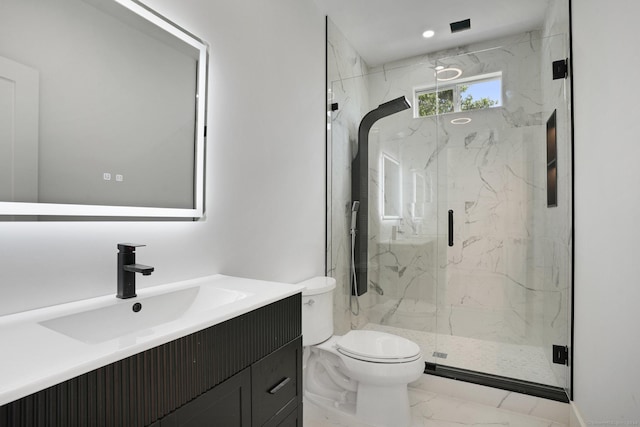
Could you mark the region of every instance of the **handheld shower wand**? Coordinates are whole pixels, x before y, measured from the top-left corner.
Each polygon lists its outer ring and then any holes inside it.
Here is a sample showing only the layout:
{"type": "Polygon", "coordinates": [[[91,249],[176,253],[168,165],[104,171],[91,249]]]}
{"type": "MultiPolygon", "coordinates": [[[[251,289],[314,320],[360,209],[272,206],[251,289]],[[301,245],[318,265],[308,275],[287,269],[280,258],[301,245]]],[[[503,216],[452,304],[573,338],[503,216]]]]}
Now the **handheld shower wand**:
{"type": "Polygon", "coordinates": [[[360,202],[358,201],[354,201],[352,205],[351,212],[351,225],[350,230],[352,233],[355,232],[356,228],[357,213],[359,208],[360,202]]]}
{"type": "Polygon", "coordinates": [[[350,228],[351,242],[351,252],[350,285],[351,289],[350,290],[349,305],[351,313],[357,316],[360,311],[359,301],[357,295],[357,278],[355,264],[355,253],[356,227],[357,215],[360,203],[359,201],[354,201],[351,208],[351,224],[350,228]],[[356,305],[355,309],[353,306],[353,299],[355,297],[356,305]]]}

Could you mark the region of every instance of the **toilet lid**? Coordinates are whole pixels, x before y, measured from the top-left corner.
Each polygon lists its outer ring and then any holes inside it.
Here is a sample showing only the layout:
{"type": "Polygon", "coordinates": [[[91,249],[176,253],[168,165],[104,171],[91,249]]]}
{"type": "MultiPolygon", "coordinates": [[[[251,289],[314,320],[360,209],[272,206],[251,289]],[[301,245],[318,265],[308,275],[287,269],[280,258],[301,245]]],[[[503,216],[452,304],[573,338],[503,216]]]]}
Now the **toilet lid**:
{"type": "Polygon", "coordinates": [[[346,355],[361,359],[391,363],[395,361],[406,361],[413,360],[420,356],[420,349],[417,344],[405,338],[383,332],[364,330],[354,330],[347,333],[339,339],[336,344],[338,351],[346,355]]]}

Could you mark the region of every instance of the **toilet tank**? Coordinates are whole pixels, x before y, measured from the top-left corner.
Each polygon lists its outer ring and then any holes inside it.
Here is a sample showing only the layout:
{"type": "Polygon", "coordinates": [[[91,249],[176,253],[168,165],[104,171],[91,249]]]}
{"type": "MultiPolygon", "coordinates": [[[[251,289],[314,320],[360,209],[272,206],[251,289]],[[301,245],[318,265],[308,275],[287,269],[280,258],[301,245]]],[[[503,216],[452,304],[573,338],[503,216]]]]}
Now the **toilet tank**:
{"type": "Polygon", "coordinates": [[[333,291],[336,286],[336,282],[334,278],[328,277],[315,277],[298,284],[305,287],[302,293],[302,324],[303,346],[308,346],[320,343],[330,338],[333,334],[333,291]]]}

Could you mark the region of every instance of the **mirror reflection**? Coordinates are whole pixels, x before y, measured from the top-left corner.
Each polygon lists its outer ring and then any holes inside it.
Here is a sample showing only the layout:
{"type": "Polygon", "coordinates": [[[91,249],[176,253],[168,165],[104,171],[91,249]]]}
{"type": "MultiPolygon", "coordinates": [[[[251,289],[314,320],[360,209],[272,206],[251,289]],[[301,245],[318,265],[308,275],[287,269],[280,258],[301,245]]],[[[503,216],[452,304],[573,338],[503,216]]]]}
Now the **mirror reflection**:
{"type": "Polygon", "coordinates": [[[381,198],[382,202],[382,213],[383,219],[399,219],[402,215],[402,197],[401,170],[399,162],[385,153],[381,154],[382,164],[381,173],[383,180],[382,193],[381,198]]]}
{"type": "Polygon", "coordinates": [[[207,48],[202,43],[136,3],[90,0],[3,0],[0,22],[0,202],[163,208],[194,210],[201,196],[201,146],[204,136],[204,81],[207,48]]]}

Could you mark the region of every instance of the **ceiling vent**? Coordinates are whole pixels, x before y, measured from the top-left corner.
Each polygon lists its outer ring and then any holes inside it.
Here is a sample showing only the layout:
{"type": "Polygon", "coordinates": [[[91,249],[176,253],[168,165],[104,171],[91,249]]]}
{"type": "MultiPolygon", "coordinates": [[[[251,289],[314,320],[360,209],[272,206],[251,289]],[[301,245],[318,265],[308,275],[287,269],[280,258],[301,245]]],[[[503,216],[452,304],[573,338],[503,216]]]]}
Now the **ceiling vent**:
{"type": "Polygon", "coordinates": [[[470,19],[466,19],[461,21],[450,23],[451,32],[454,33],[467,30],[470,29],[471,25],[470,23],[470,19]]]}

